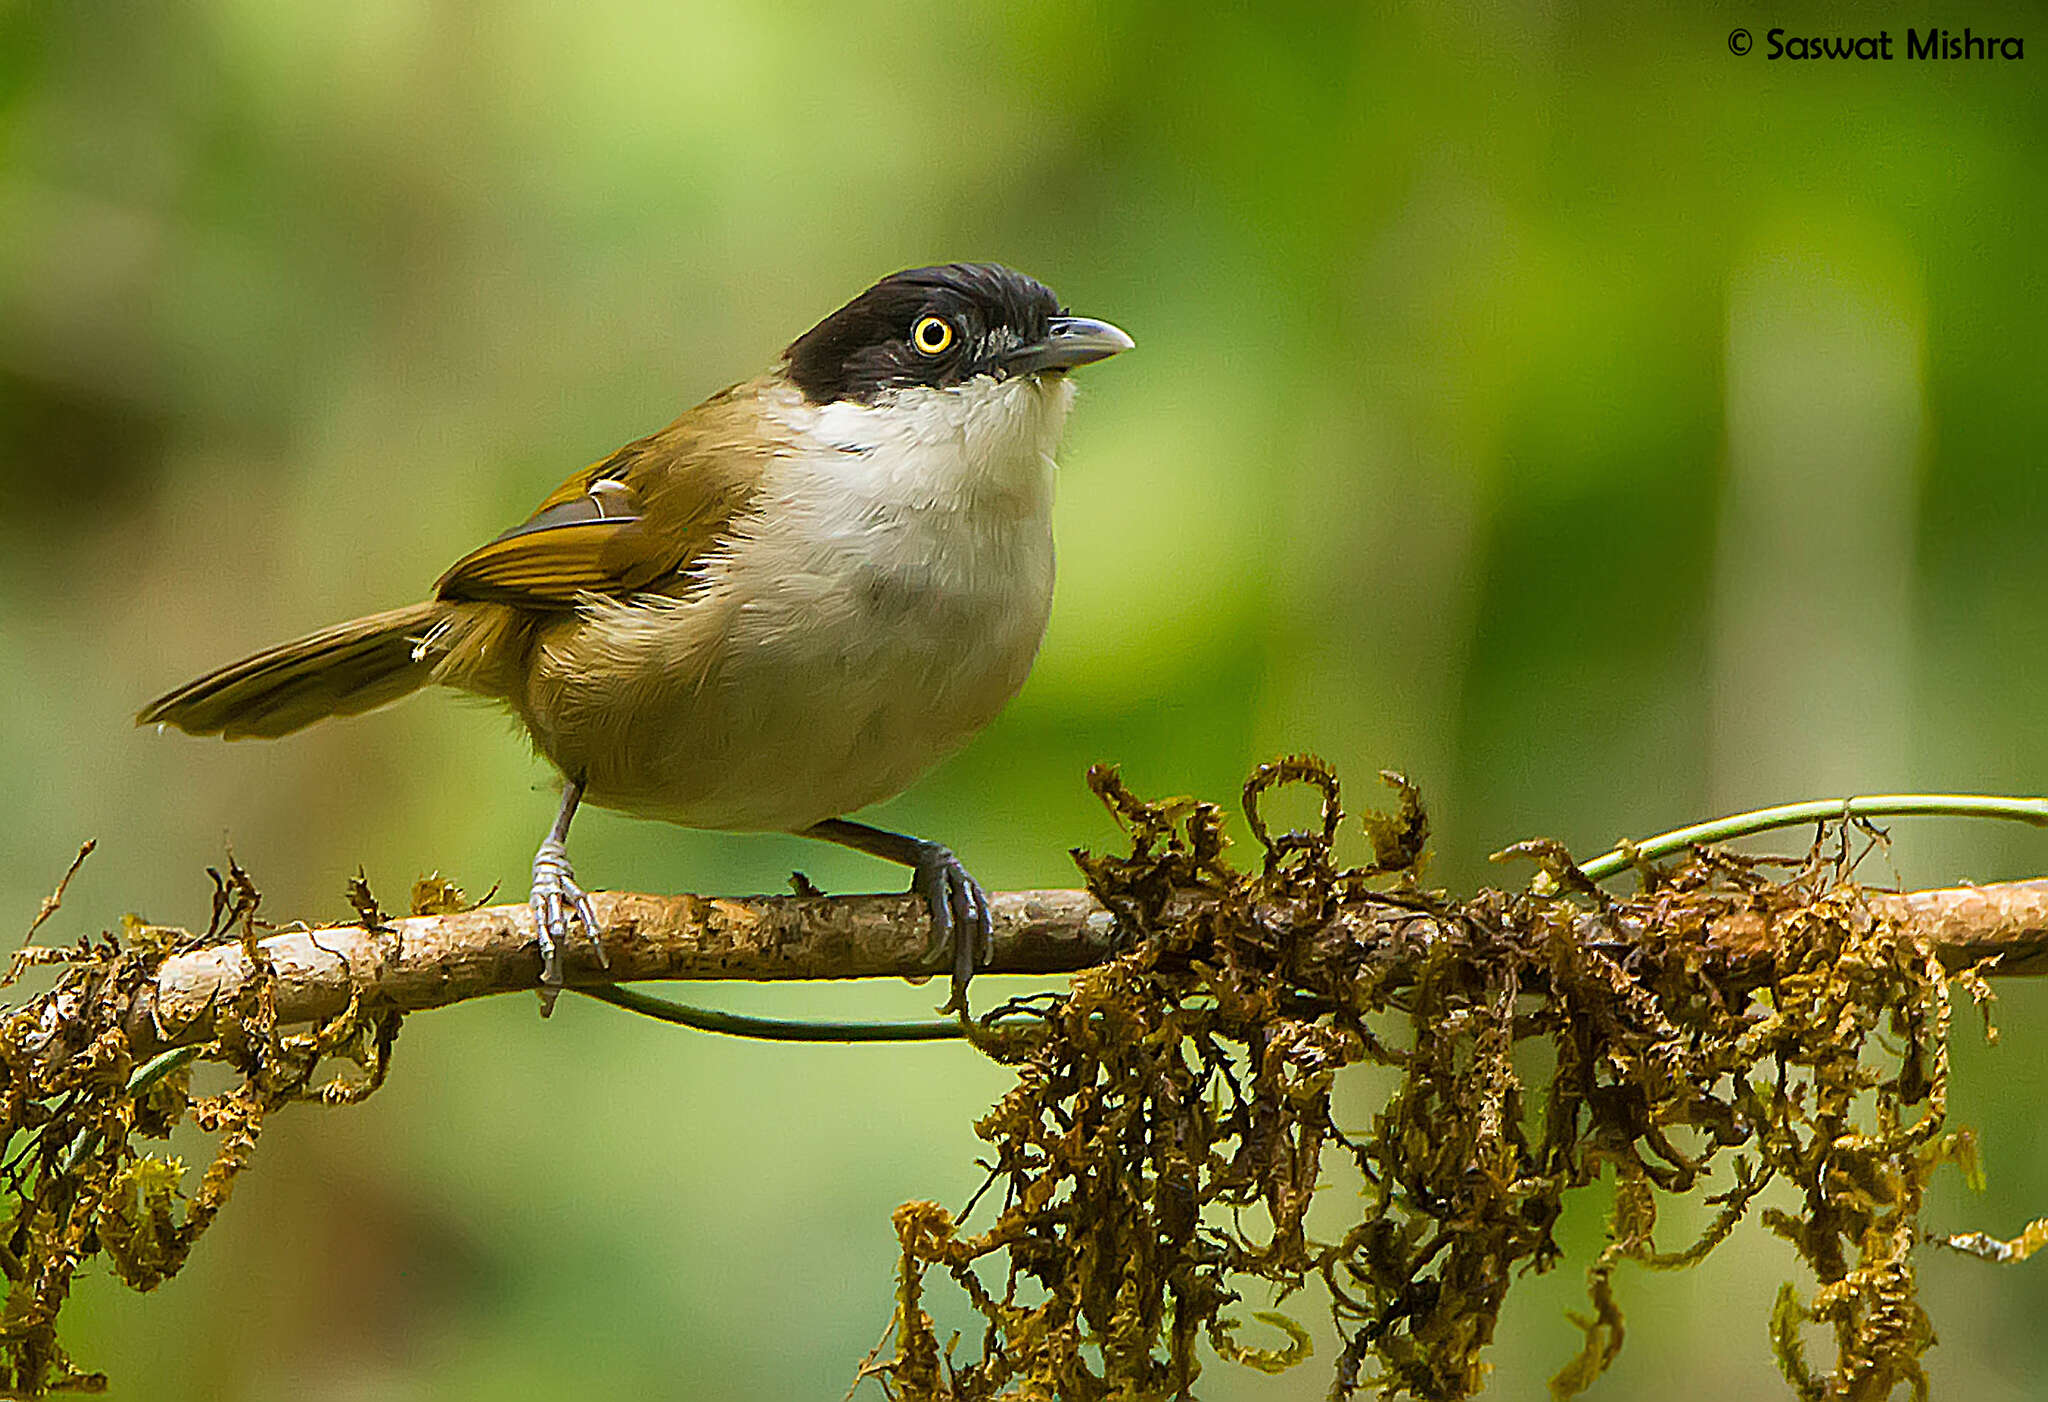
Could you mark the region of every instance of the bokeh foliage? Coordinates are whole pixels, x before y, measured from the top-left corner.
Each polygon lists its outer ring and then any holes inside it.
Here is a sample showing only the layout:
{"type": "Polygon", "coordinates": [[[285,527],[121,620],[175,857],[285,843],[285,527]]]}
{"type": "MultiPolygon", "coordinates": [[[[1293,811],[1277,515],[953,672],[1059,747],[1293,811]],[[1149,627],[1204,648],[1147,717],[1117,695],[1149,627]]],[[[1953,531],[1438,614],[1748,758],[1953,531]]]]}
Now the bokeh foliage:
{"type": "MultiPolygon", "coordinates": [[[[1834,790],[2041,789],[2048,345],[2038,233],[2048,222],[2041,64],[1795,67],[1728,53],[1730,26],[1838,28],[1840,14],[1530,6],[792,5],[26,4],[0,7],[0,665],[0,749],[16,819],[0,826],[0,883],[23,925],[83,836],[102,839],[64,918],[201,922],[225,835],[277,911],[338,916],[358,862],[387,890],[437,866],[474,891],[519,880],[548,816],[547,777],[500,724],[436,697],[269,746],[215,746],[128,731],[134,705],[197,670],[295,631],[414,596],[457,554],[518,518],[563,475],[745,372],[877,273],[934,257],[1001,257],[1133,332],[1139,351],[1090,373],[1063,459],[1060,600],[1037,674],[992,732],[883,815],[955,845],[990,885],[1071,884],[1066,848],[1108,839],[1079,776],[1113,758],[1143,792],[1227,792],[1252,760],[1312,746],[1352,774],[1399,764],[1428,790],[1440,825],[1431,880],[1469,887],[1492,846],[1547,832],[1582,850],[1714,812],[1834,790]]],[[[832,1054],[685,1039],[579,1006],[544,1027],[512,1001],[423,1018],[404,1048],[414,1073],[347,1118],[287,1117],[198,1260],[143,1311],[84,1280],[81,1350],[119,1376],[146,1368],[153,1396],[836,1395],[888,1312],[889,1211],[906,1196],[964,1197],[972,1118],[1003,1078],[940,1048],[832,1054]]],[[[1779,1247],[1739,1236],[1697,1283],[1657,1282],[1607,1389],[1709,1398],[1775,1382],[1722,1293],[1785,1274],[1779,1247]]],[[[590,816],[577,828],[578,869],[602,886],[772,890],[798,864],[831,890],[896,880],[856,856],[590,816]]],[[[1971,1215],[2014,1231],[2048,1191],[2040,996],[2012,988],[1997,1077],[1959,1075],[1955,1116],[1983,1128],[1991,1188],[1971,1215]]],[[[1922,1288],[1948,1297],[1936,1386],[1989,1399],[2032,1395],[2048,1284],[1932,1271],[1922,1288]]],[[[2042,871],[2034,835],[1913,827],[1896,849],[1903,879],[1928,882],[2042,871]]],[[[1571,1339],[1568,1286],[1503,1319],[1496,1388],[1526,1397],[1571,1339]]],[[[735,1005],[915,1013],[928,990],[732,991],[735,1005]]],[[[1995,4],[1952,22],[2023,34],[2038,9],[1995,4]]],[[[1219,1396],[1294,1396],[1301,1384],[1216,1377],[1219,1396]]],[[[1560,1228],[1590,1249],[1600,1212],[1560,1228]]]]}

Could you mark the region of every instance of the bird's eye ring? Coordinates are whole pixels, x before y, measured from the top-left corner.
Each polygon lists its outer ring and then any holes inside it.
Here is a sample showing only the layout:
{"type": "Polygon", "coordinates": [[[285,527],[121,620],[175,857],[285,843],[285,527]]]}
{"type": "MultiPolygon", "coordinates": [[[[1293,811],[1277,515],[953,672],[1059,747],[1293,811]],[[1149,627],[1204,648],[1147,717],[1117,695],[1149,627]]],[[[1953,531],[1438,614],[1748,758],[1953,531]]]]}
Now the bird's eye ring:
{"type": "Polygon", "coordinates": [[[911,341],[917,351],[926,356],[936,356],[947,350],[954,342],[955,334],[953,326],[945,319],[936,315],[927,315],[918,319],[912,328],[911,341]]]}

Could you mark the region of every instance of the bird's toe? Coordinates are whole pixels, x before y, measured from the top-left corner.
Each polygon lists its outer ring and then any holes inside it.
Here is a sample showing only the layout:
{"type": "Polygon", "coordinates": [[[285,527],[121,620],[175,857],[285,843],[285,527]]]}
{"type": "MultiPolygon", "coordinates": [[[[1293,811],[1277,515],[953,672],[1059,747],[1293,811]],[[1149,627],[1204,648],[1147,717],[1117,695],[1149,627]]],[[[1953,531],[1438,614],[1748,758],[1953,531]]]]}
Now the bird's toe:
{"type": "Polygon", "coordinates": [[[989,962],[993,951],[993,918],[986,892],[949,849],[933,844],[917,865],[912,890],[924,898],[932,921],[933,957],[945,957],[951,965],[951,994],[941,1012],[965,1010],[968,985],[976,968],[989,962]]]}
{"type": "Polygon", "coordinates": [[[546,844],[535,857],[529,906],[534,917],[541,960],[540,982],[544,1015],[551,1010],[555,996],[566,983],[561,954],[568,941],[572,918],[581,922],[602,966],[609,968],[609,958],[599,937],[599,923],[589,895],[578,885],[565,853],[553,848],[546,844]]]}

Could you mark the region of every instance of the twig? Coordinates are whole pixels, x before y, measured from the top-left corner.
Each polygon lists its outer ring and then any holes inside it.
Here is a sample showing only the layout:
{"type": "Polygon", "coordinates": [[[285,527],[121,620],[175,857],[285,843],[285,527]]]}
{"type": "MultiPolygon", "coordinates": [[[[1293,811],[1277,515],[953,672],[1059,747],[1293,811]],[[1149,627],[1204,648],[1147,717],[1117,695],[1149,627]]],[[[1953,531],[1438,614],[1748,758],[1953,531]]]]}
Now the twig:
{"type": "Polygon", "coordinates": [[[59,908],[70,883],[96,846],[96,839],[88,839],[82,845],[66,871],[50,895],[44,898],[37,914],[29,926],[24,939],[24,945],[32,941],[36,932],[59,908]]]}
{"type": "MultiPolygon", "coordinates": [[[[922,901],[908,895],[795,896],[722,899],[618,893],[593,897],[611,970],[600,968],[586,940],[572,939],[567,968],[571,987],[643,980],[921,978],[938,971],[922,901]]],[[[266,936],[260,945],[276,971],[279,1022],[307,1022],[339,1014],[358,993],[364,1007],[415,1011],[537,986],[539,967],[529,907],[509,904],[454,913],[391,920],[377,930],[341,925],[266,936]]],[[[1952,970],[1998,955],[1992,974],[2048,973],[2048,877],[2011,883],[1869,896],[1876,908],[1929,938],[1952,970]]],[[[991,973],[1064,973],[1098,964],[1111,952],[1113,919],[1086,891],[1047,890],[994,895],[996,933],[991,973]]],[[[214,1007],[228,1005],[254,972],[242,944],[233,941],[175,955],[136,993],[127,1023],[132,1045],[139,1056],[209,1038],[214,1007]]],[[[1418,914],[1373,902],[1341,907],[1332,915],[1332,937],[1372,941],[1397,928],[1413,939],[1418,914]]],[[[1720,956],[1735,963],[1767,952],[1771,934],[1762,916],[1733,916],[1713,924],[1708,941],[1720,956]]]]}

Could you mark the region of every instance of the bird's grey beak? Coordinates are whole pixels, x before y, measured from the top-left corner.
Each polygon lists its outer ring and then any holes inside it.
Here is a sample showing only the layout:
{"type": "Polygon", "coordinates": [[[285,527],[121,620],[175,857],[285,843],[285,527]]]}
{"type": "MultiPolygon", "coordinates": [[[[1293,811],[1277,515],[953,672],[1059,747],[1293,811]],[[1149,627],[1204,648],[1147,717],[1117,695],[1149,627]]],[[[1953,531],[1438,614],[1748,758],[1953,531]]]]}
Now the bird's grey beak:
{"type": "Polygon", "coordinates": [[[1003,357],[1003,367],[1011,375],[1020,375],[1049,370],[1064,370],[1102,360],[1135,346],[1132,337],[1108,322],[1082,317],[1064,316],[1050,319],[1047,336],[1043,340],[1018,347],[1003,357]]]}

